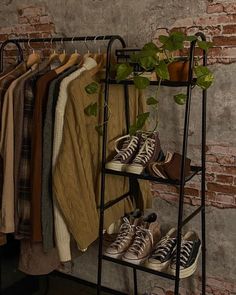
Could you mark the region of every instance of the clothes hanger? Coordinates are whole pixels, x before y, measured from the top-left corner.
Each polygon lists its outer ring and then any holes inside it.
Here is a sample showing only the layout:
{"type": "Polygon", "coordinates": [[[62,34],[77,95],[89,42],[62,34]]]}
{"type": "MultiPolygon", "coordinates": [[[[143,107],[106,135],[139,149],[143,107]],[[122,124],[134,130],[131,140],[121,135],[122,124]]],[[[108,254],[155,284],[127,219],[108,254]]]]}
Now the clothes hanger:
{"type": "Polygon", "coordinates": [[[39,54],[35,52],[35,51],[30,44],[30,38],[28,41],[28,46],[32,51],[33,52],[29,55],[26,63],[27,67],[28,68],[32,67],[35,64],[39,64],[41,59],[39,54]]]}
{"type": "Polygon", "coordinates": [[[89,57],[93,58],[94,55],[91,53],[87,44],[87,38],[86,36],[84,43],[85,47],[86,45],[87,53],[84,54],[84,58],[88,58],[89,57]]]}
{"type": "Polygon", "coordinates": [[[64,64],[69,60],[69,56],[66,54],[65,45],[64,47],[63,37],[61,40],[61,44],[63,47],[63,52],[59,54],[59,60],[60,60],[62,64],[64,64]]]}
{"type": "MultiPolygon", "coordinates": [[[[80,64],[81,63],[80,54],[78,53],[76,48],[74,46],[74,50],[75,50],[73,54],[72,53],[68,61],[63,65],[56,69],[55,68],[55,72],[57,73],[57,75],[61,73],[72,66],[78,64],[78,63],[80,64]]],[[[71,42],[72,44],[74,43],[74,39],[73,37],[71,42]]]]}
{"type": "Polygon", "coordinates": [[[59,52],[58,54],[54,48],[53,50],[53,43],[52,45],[53,41],[53,37],[50,42],[51,46],[52,53],[50,54],[49,59],[49,63],[52,64],[55,60],[56,62],[56,60],[60,62],[61,65],[61,61],[59,57],[59,52]]]}

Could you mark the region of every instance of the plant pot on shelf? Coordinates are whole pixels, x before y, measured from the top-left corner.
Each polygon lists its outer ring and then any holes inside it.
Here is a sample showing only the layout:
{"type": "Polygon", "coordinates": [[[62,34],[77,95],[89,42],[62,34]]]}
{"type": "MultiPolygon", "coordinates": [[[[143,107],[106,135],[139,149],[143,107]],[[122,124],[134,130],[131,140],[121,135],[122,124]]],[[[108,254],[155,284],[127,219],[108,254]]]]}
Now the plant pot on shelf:
{"type": "Polygon", "coordinates": [[[168,65],[168,69],[170,77],[170,81],[176,81],[181,82],[188,81],[189,62],[189,61],[185,59],[186,60],[181,60],[175,61],[173,62],[168,65]]]}

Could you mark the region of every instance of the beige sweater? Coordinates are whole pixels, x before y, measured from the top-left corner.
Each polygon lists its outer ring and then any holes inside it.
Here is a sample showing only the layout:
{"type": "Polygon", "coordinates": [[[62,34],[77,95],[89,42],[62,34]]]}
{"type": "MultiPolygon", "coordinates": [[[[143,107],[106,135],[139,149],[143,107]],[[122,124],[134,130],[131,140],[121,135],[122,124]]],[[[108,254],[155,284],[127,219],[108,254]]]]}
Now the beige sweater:
{"type": "MultiPolygon", "coordinates": [[[[83,72],[92,68],[96,66],[97,64],[95,60],[91,58],[86,58],[82,67],[77,70],[61,81],[60,90],[57,102],[55,114],[54,136],[53,147],[53,153],[52,166],[54,170],[56,164],[62,140],[64,121],[64,115],[67,101],[68,97],[68,85],[74,80],[80,76],[83,72]]],[[[70,241],[70,233],[58,206],[56,198],[54,196],[53,200],[54,204],[54,210],[55,232],[56,244],[58,249],[60,260],[63,262],[71,260],[70,241]]]]}

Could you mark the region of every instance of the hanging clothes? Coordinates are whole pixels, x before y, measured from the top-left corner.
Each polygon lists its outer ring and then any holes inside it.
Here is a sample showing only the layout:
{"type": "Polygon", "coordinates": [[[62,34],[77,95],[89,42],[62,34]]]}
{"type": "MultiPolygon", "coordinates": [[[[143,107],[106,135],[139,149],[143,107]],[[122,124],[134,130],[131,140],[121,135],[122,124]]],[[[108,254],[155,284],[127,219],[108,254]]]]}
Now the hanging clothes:
{"type": "MultiPolygon", "coordinates": [[[[63,131],[65,109],[68,97],[68,85],[74,80],[78,77],[84,72],[94,68],[97,64],[95,60],[90,57],[86,58],[82,67],[64,79],[61,84],[60,91],[56,107],[55,117],[54,132],[53,154],[52,163],[53,170],[57,159],[61,144],[63,131]]],[[[54,208],[55,230],[55,234],[56,242],[60,258],[62,262],[71,260],[70,245],[70,234],[63,216],[57,204],[57,199],[54,198],[54,208]]]]}
{"type": "Polygon", "coordinates": [[[43,244],[43,248],[46,253],[55,246],[54,239],[54,217],[53,210],[52,187],[52,166],[53,144],[54,123],[55,113],[55,109],[60,89],[60,85],[63,79],[79,68],[77,66],[73,66],[59,76],[59,77],[52,81],[49,88],[47,105],[43,131],[43,152],[42,175],[42,198],[41,202],[42,208],[42,222],[43,244]]]}
{"type": "MultiPolygon", "coordinates": [[[[16,234],[19,238],[31,238],[32,229],[31,220],[31,201],[32,197],[31,182],[31,162],[32,158],[31,154],[32,144],[32,132],[33,128],[32,126],[33,122],[34,98],[35,98],[34,93],[36,82],[39,76],[44,74],[49,71],[48,61],[43,63],[27,77],[27,79],[23,81],[23,96],[19,97],[23,100],[18,104],[23,103],[23,112],[18,113],[19,116],[23,116],[23,118],[20,118],[20,123],[22,119],[23,124],[20,130],[15,128],[15,134],[17,134],[16,130],[22,135],[22,139],[20,143],[19,149],[17,149],[18,153],[19,153],[16,159],[20,161],[15,163],[16,167],[16,172],[17,192],[16,201],[18,208],[18,220],[19,220],[17,229],[16,234]]],[[[16,118],[16,126],[17,124],[17,117],[16,118]]]]}
{"type": "Polygon", "coordinates": [[[55,70],[51,70],[37,80],[35,91],[35,101],[33,119],[32,144],[32,154],[31,171],[32,191],[31,211],[32,233],[32,241],[38,242],[43,240],[42,239],[41,203],[42,181],[42,145],[43,127],[43,123],[46,109],[48,89],[51,81],[57,77],[55,70]]]}
{"type": "MultiPolygon", "coordinates": [[[[0,79],[0,113],[2,116],[2,105],[4,98],[4,96],[8,88],[13,81],[21,75],[26,72],[27,68],[26,69],[26,64],[23,62],[13,69],[9,71],[6,71],[0,79]]],[[[1,155],[0,158],[0,208],[0,227],[4,222],[2,214],[2,199],[3,179],[3,160],[1,155]]],[[[6,243],[6,239],[5,235],[1,233],[0,236],[0,245],[2,245],[6,243]]],[[[1,127],[0,129],[0,134],[1,132],[1,127]]]]}
{"type": "Polygon", "coordinates": [[[6,233],[13,233],[15,230],[15,216],[14,197],[15,193],[14,170],[14,148],[15,144],[14,139],[14,112],[13,108],[14,94],[15,89],[20,80],[28,75],[33,70],[29,69],[29,70],[19,77],[13,81],[7,90],[5,94],[2,109],[1,127],[0,144],[0,153],[3,159],[3,181],[2,204],[2,225],[0,231],[6,233]]]}

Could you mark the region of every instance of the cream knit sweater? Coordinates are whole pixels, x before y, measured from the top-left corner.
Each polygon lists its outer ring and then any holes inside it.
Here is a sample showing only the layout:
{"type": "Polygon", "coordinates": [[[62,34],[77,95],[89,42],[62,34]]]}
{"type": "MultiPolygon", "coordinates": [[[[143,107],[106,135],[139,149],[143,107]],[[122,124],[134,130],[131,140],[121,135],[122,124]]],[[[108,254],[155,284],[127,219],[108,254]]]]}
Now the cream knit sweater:
{"type": "MultiPolygon", "coordinates": [[[[96,61],[92,58],[89,57],[85,59],[83,66],[71,74],[62,81],[60,85],[60,89],[56,107],[55,115],[54,136],[53,147],[52,168],[54,169],[57,159],[62,141],[64,120],[64,116],[68,95],[67,88],[70,83],[86,70],[89,70],[93,68],[97,65],[96,61]]],[[[53,195],[54,209],[55,235],[56,243],[58,249],[60,260],[63,262],[71,260],[70,241],[70,234],[66,224],[58,206],[57,202],[55,197],[53,195]]]]}

